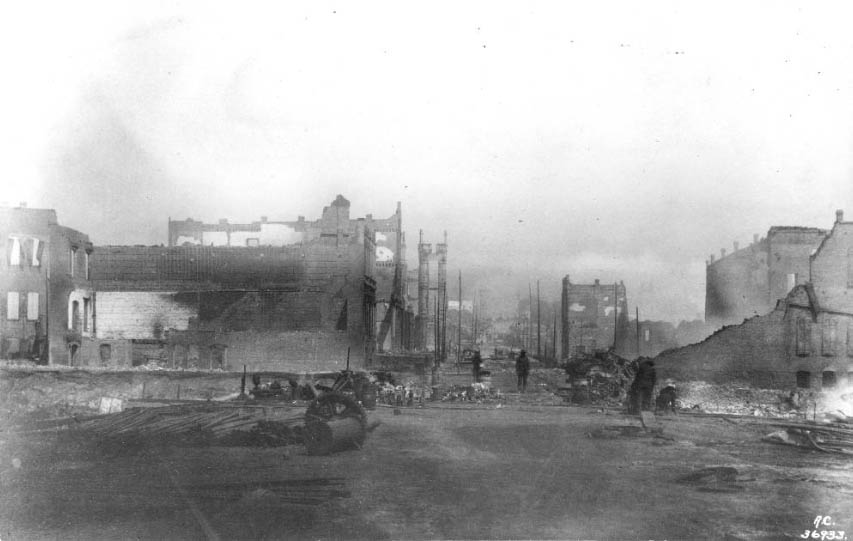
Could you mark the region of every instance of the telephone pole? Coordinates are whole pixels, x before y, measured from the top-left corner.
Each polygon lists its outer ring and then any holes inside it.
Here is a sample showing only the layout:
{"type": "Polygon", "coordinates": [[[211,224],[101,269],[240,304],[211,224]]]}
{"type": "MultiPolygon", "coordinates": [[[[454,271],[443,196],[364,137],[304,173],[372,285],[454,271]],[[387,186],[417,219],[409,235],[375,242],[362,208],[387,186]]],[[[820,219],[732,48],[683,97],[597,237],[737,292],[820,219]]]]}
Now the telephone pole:
{"type": "Polygon", "coordinates": [[[540,286],[540,282],[537,278],[537,357],[541,358],[541,309],[540,286]]]}
{"type": "Polygon", "coordinates": [[[461,340],[462,316],[462,274],[460,268],[458,279],[459,296],[458,317],[458,324],[457,347],[457,365],[461,364],[462,344],[461,340]]]}
{"type": "Polygon", "coordinates": [[[640,343],[640,330],[639,309],[637,305],[636,310],[636,339],[637,355],[638,359],[641,355],[640,348],[641,341],[640,343]]]}

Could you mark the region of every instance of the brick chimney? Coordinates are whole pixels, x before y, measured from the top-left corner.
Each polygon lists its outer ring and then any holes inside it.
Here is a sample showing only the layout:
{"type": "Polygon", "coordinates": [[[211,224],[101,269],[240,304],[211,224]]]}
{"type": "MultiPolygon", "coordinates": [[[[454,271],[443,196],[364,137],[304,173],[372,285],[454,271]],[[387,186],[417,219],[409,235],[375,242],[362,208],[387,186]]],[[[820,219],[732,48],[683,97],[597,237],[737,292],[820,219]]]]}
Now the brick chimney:
{"type": "Polygon", "coordinates": [[[754,234],[753,237],[753,244],[757,244],[759,241],[759,236],[758,234],[754,234]]]}
{"type": "Polygon", "coordinates": [[[739,247],[739,245],[738,241],[734,241],[733,244],[733,252],[734,252],[738,251],[739,247]]]}
{"type": "Polygon", "coordinates": [[[726,256],[726,250],[727,249],[723,248],[721,250],[721,259],[725,258],[726,256]]]}
{"type": "Polygon", "coordinates": [[[840,223],[843,222],[843,217],[844,213],[842,209],[838,209],[837,211],[836,209],[836,223],[840,223]]]}

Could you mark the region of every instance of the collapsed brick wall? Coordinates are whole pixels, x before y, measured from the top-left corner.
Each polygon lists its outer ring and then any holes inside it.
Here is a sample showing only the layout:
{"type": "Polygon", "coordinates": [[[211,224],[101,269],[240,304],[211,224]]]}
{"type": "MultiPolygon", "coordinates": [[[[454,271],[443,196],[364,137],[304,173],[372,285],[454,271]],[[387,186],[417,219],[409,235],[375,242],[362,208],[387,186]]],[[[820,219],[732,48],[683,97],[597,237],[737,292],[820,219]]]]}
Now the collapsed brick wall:
{"type": "Polygon", "coordinates": [[[795,371],[787,364],[784,311],[776,309],[768,315],[751,318],[740,325],[725,327],[702,342],[662,353],[655,360],[659,381],[670,377],[680,381],[704,381],[714,383],[723,383],[737,381],[747,381],[757,386],[778,387],[791,387],[796,383],[795,371]]]}

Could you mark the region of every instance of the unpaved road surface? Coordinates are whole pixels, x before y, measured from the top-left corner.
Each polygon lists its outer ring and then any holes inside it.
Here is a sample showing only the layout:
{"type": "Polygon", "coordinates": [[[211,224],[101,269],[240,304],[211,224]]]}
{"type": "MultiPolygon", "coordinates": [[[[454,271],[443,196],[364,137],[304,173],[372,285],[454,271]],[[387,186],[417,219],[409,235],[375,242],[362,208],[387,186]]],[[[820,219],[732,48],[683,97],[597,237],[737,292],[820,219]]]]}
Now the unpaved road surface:
{"type": "Polygon", "coordinates": [[[664,437],[655,437],[641,430],[638,418],[587,409],[516,405],[507,407],[477,406],[402,408],[400,416],[383,407],[370,415],[383,421],[362,448],[325,457],[307,456],[300,445],[267,448],[178,445],[138,439],[110,445],[77,432],[0,435],[0,540],[23,539],[673,539],[799,539],[818,516],[832,516],[833,531],[853,529],[853,462],[843,457],[759,441],[772,427],[747,421],[683,415],[660,420],[664,437]]]}

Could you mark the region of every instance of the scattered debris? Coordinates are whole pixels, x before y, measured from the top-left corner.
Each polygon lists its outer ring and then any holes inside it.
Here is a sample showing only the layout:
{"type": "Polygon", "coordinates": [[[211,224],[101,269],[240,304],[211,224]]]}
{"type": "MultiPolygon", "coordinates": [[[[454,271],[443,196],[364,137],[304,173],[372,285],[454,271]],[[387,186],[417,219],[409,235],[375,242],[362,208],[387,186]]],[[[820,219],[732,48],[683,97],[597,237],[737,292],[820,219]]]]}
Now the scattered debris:
{"type": "Polygon", "coordinates": [[[677,483],[693,486],[698,490],[706,492],[736,492],[745,489],[739,482],[750,481],[755,479],[738,479],[738,471],[735,467],[721,466],[707,467],[683,476],[676,480],[677,483]]]}

